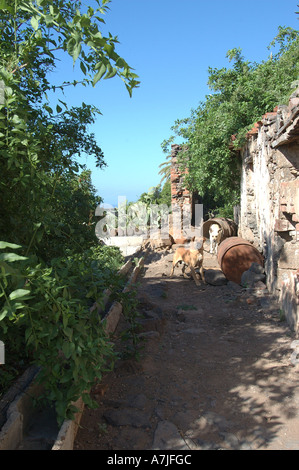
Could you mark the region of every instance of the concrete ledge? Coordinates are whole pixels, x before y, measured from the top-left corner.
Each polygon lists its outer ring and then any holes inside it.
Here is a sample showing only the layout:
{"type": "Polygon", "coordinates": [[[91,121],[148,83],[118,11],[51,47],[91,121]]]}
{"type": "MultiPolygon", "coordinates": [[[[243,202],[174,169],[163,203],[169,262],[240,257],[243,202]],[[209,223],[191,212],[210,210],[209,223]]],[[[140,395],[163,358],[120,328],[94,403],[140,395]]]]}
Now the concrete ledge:
{"type": "MultiPolygon", "coordinates": [[[[22,449],[22,443],[24,439],[24,434],[29,421],[35,411],[34,406],[34,399],[42,393],[42,385],[35,382],[38,370],[35,366],[26,371],[13,388],[17,388],[13,395],[8,393],[7,403],[13,400],[6,410],[6,404],[5,395],[0,402],[0,404],[6,414],[6,420],[0,430],[0,450],[15,450],[22,449]]],[[[82,397],[74,403],[78,411],[75,415],[74,420],[65,420],[58,432],[57,436],[51,450],[73,450],[73,445],[84,409],[84,405],[82,397]]],[[[105,329],[107,333],[113,333],[117,327],[122,311],[122,305],[118,302],[114,302],[106,315],[102,320],[105,325],[105,329]]],[[[139,259],[139,263],[134,269],[123,291],[131,289],[133,284],[136,280],[144,264],[144,258],[139,259]]],[[[122,267],[118,272],[122,275],[127,275],[132,266],[132,262],[130,258],[122,267]]],[[[105,303],[109,300],[110,291],[106,290],[105,303]]]]}
{"type": "MultiPolygon", "coordinates": [[[[80,399],[75,405],[79,410],[74,420],[66,420],[63,424],[59,432],[57,439],[53,445],[52,450],[73,450],[73,447],[76,435],[84,409],[84,402],[80,399]]],[[[122,311],[122,305],[118,302],[114,302],[103,320],[106,332],[111,334],[116,330],[122,311]]],[[[130,290],[136,281],[139,274],[144,265],[144,257],[140,258],[138,265],[134,269],[123,291],[126,292],[130,290]]],[[[130,259],[121,269],[120,272],[127,273],[132,264],[130,259]]],[[[145,255],[146,257],[147,251],[145,255]]]]}
{"type": "MultiPolygon", "coordinates": [[[[32,382],[20,393],[16,397],[9,406],[7,412],[7,419],[0,432],[0,450],[16,450],[20,445],[23,439],[24,431],[34,410],[34,398],[41,394],[42,386],[34,381],[38,372],[37,371],[32,378],[32,382]]],[[[23,375],[26,375],[26,371],[23,375]]]]}
{"type": "Polygon", "coordinates": [[[104,319],[105,325],[105,329],[106,333],[110,334],[114,332],[118,324],[122,311],[122,307],[121,303],[117,302],[114,302],[111,307],[107,315],[104,319]]]}
{"type": "Polygon", "coordinates": [[[74,420],[65,420],[61,427],[56,440],[51,450],[73,450],[73,446],[74,442],[78,429],[84,409],[84,404],[82,398],[81,398],[74,403],[78,411],[75,415],[74,420]]]}
{"type": "Polygon", "coordinates": [[[134,254],[138,251],[140,250],[144,241],[144,237],[142,236],[113,236],[115,237],[111,237],[103,239],[104,243],[109,246],[116,246],[120,248],[120,250],[124,256],[129,256],[134,254]]]}

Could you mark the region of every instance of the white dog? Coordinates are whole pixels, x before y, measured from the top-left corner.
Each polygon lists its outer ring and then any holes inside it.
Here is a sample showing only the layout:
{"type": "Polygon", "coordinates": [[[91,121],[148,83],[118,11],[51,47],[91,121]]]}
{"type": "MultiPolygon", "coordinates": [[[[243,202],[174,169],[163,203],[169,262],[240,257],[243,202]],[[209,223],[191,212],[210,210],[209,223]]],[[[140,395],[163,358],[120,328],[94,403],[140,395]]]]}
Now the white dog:
{"type": "Polygon", "coordinates": [[[210,248],[210,253],[214,253],[217,254],[218,250],[218,246],[220,243],[223,232],[221,228],[218,224],[212,224],[209,228],[210,248]]]}

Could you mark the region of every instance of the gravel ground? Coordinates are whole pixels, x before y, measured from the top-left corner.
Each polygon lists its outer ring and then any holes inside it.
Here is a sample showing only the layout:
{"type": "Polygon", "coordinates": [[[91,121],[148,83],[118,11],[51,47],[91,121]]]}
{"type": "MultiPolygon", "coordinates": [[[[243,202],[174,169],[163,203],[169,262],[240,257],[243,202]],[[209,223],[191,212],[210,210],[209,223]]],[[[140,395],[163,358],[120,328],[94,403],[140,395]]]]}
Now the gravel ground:
{"type": "MultiPolygon", "coordinates": [[[[218,285],[202,284],[197,287],[192,279],[185,279],[177,267],[173,278],[169,278],[173,253],[164,250],[149,253],[145,261],[145,267],[139,280],[138,293],[143,343],[140,359],[119,359],[113,372],[107,373],[100,384],[94,387],[92,394],[98,403],[98,409],[85,408],[73,449],[88,450],[259,450],[299,450],[299,369],[291,361],[293,334],[281,316],[278,305],[273,301],[262,283],[256,289],[245,289],[224,279],[220,272],[216,257],[204,251],[204,267],[208,275],[215,272],[218,285]]],[[[122,318],[113,337],[117,348],[120,343],[119,336],[126,324],[122,318]]]]}

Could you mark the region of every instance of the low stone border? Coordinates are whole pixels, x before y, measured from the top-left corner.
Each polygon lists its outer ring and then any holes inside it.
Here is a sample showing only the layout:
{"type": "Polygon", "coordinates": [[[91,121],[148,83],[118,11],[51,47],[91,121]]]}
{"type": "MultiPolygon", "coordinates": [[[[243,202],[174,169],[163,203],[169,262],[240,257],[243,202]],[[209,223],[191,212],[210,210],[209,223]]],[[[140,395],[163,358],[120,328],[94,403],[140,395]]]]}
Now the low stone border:
{"type": "MultiPolygon", "coordinates": [[[[81,398],[74,404],[79,410],[76,414],[74,420],[66,420],[63,424],[60,430],[57,438],[51,450],[73,450],[73,445],[84,409],[84,404],[81,398]]],[[[122,305],[118,302],[114,302],[103,320],[105,323],[105,329],[107,333],[113,333],[117,327],[122,311],[122,305]]],[[[123,291],[126,292],[130,290],[137,279],[140,272],[144,265],[144,257],[140,258],[138,265],[134,269],[123,291]]],[[[126,273],[129,271],[128,266],[133,264],[130,259],[120,270],[121,273],[126,273]]]]}
{"type": "Polygon", "coordinates": [[[38,372],[36,367],[30,367],[19,379],[16,384],[17,387],[25,381],[27,385],[20,393],[20,389],[18,390],[18,394],[8,407],[6,414],[6,421],[0,431],[0,450],[16,450],[20,445],[23,439],[23,433],[29,420],[34,408],[33,402],[33,398],[41,392],[41,385],[36,383],[34,380],[38,372]],[[29,378],[29,385],[28,382],[28,376],[29,378]]]}
{"type": "MultiPolygon", "coordinates": [[[[6,415],[6,421],[0,429],[0,450],[17,450],[22,443],[24,431],[31,415],[32,415],[34,398],[40,394],[42,386],[34,382],[38,370],[35,366],[27,370],[0,402],[6,415]],[[8,407],[9,401],[11,403],[8,407]]],[[[74,420],[65,420],[60,429],[54,444],[51,450],[73,450],[73,446],[76,435],[84,409],[84,404],[81,398],[74,403],[78,411],[75,415],[74,420]]],[[[106,332],[113,333],[117,327],[122,311],[122,304],[114,301],[107,314],[102,320],[105,324],[106,332]]],[[[134,269],[124,289],[125,292],[131,289],[139,274],[144,264],[144,257],[141,257],[138,264],[134,269]]],[[[117,273],[126,275],[132,267],[132,261],[130,258],[117,273]]],[[[109,297],[111,293],[107,290],[104,297],[104,306],[108,303],[109,297]]],[[[93,307],[100,309],[97,305],[93,307]]]]}
{"type": "Polygon", "coordinates": [[[60,429],[56,440],[51,450],[73,450],[73,446],[80,422],[84,409],[84,404],[82,398],[79,398],[74,404],[79,411],[75,414],[74,420],[69,419],[64,421],[60,429]]]}

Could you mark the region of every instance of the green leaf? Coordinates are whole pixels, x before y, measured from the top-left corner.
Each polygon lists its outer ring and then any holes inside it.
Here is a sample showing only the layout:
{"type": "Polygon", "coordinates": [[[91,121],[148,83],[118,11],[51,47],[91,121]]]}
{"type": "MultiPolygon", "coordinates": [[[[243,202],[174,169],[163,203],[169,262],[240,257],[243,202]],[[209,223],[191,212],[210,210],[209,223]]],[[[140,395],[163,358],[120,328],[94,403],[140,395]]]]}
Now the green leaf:
{"type": "Polygon", "coordinates": [[[68,107],[67,103],[59,99],[58,101],[61,103],[62,103],[62,106],[63,104],[65,108],[68,109],[68,107]]]}
{"type": "Polygon", "coordinates": [[[103,76],[106,72],[106,66],[103,64],[101,64],[99,69],[98,71],[93,78],[93,86],[95,86],[95,85],[103,76]]]}
{"type": "Polygon", "coordinates": [[[12,15],[14,12],[14,11],[13,7],[8,4],[6,0],[0,0],[0,10],[5,10],[9,11],[12,15]]]}
{"type": "Polygon", "coordinates": [[[46,111],[50,114],[53,114],[53,109],[47,105],[44,104],[43,106],[46,111]]]}
{"type": "Polygon", "coordinates": [[[6,242],[0,241],[0,249],[10,248],[13,249],[18,249],[22,247],[19,245],[14,244],[6,242]]]}
{"type": "Polygon", "coordinates": [[[81,61],[80,63],[80,67],[82,71],[84,74],[85,76],[87,71],[85,64],[81,61]]]}
{"type": "Polygon", "coordinates": [[[46,16],[45,14],[45,22],[47,27],[51,27],[53,24],[54,20],[52,15],[47,14],[46,16]]]}
{"type": "Polygon", "coordinates": [[[28,298],[28,294],[30,294],[30,290],[28,289],[17,289],[10,293],[9,298],[10,300],[14,300],[22,298],[24,301],[26,297],[27,298],[28,298]]]}
{"type": "Polygon", "coordinates": [[[115,49],[113,44],[106,44],[104,47],[104,49],[107,53],[110,58],[113,58],[114,56],[114,49],[115,49]]]}
{"type": "Polygon", "coordinates": [[[117,71],[117,69],[112,67],[109,63],[107,66],[107,73],[105,77],[105,81],[107,79],[113,78],[116,75],[117,71]]]}
{"type": "Polygon", "coordinates": [[[81,50],[81,43],[79,43],[77,44],[73,47],[72,55],[74,63],[78,58],[80,56],[81,50]]]}
{"type": "Polygon", "coordinates": [[[39,27],[39,17],[32,17],[31,20],[31,24],[34,30],[37,31],[39,27]]]}
{"type": "Polygon", "coordinates": [[[11,312],[11,308],[10,310],[7,306],[3,306],[5,307],[0,311],[0,321],[1,321],[11,312]]]}
{"type": "Polygon", "coordinates": [[[2,253],[0,256],[0,261],[6,261],[10,262],[19,261],[27,260],[29,258],[22,256],[18,255],[14,253],[2,253]]]}
{"type": "Polygon", "coordinates": [[[81,47],[80,36],[76,35],[76,37],[71,37],[67,43],[67,50],[69,54],[73,59],[73,62],[75,62],[78,58],[80,55],[81,51],[81,47]]]}
{"type": "Polygon", "coordinates": [[[63,353],[67,359],[69,359],[74,351],[75,350],[75,346],[74,343],[66,342],[64,342],[62,348],[63,353]]]}

